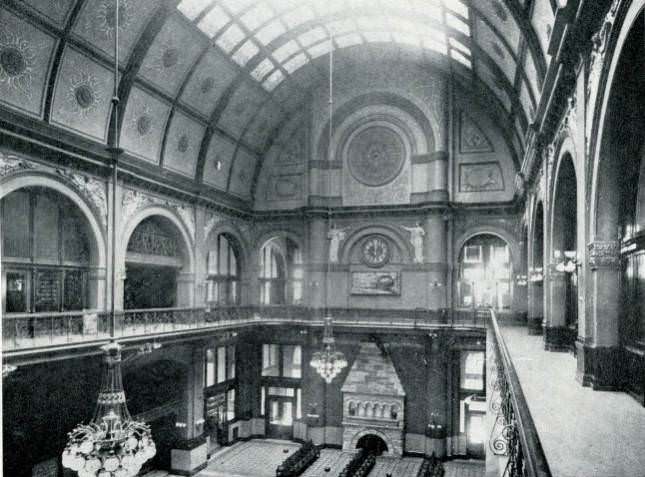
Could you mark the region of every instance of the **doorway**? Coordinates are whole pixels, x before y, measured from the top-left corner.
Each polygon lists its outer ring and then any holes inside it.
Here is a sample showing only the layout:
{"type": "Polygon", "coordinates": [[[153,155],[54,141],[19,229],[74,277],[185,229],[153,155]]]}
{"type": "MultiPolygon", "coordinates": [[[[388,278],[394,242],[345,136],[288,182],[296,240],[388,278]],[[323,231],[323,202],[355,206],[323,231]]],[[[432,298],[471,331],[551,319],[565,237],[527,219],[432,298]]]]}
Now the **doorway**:
{"type": "Polygon", "coordinates": [[[358,449],[363,449],[366,453],[371,454],[378,456],[382,455],[384,452],[388,452],[388,448],[386,442],[380,437],[373,434],[368,434],[361,437],[358,441],[356,447],[358,449]]]}
{"type": "Polygon", "coordinates": [[[271,438],[284,439],[290,440],[293,436],[293,424],[295,420],[301,417],[300,402],[301,395],[300,388],[271,386],[267,386],[262,388],[264,404],[264,413],[266,417],[267,427],[267,436],[271,438]]]}

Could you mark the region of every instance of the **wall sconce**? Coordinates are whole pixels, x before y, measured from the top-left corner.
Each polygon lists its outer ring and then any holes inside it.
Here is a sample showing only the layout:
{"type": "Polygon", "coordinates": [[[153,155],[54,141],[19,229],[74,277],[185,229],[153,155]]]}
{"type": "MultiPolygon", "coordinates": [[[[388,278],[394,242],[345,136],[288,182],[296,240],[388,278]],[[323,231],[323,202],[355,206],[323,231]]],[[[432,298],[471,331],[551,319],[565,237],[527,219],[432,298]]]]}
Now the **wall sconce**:
{"type": "Polygon", "coordinates": [[[188,425],[184,422],[176,422],[175,425],[176,428],[186,428],[187,426],[188,425]]]}
{"type": "Polygon", "coordinates": [[[437,421],[438,414],[433,411],[430,415],[430,422],[427,426],[427,433],[429,437],[438,438],[442,437],[444,432],[444,426],[437,421]]]}
{"type": "Polygon", "coordinates": [[[541,267],[534,267],[536,268],[531,268],[529,271],[529,275],[528,280],[533,283],[543,281],[543,268],[541,267]]]}
{"type": "Polygon", "coordinates": [[[444,285],[440,282],[436,281],[430,283],[430,286],[434,288],[441,287],[444,285]]]}
{"type": "Polygon", "coordinates": [[[522,287],[527,286],[528,282],[528,280],[527,275],[519,274],[520,275],[516,275],[515,281],[516,279],[516,285],[522,287]]]}
{"type": "MultiPolygon", "coordinates": [[[[574,251],[564,251],[564,259],[556,264],[555,268],[557,272],[571,273],[575,273],[577,269],[578,261],[577,257],[577,253],[574,249],[574,251]]],[[[556,252],[555,257],[556,259],[560,258],[559,252],[556,252]]]]}

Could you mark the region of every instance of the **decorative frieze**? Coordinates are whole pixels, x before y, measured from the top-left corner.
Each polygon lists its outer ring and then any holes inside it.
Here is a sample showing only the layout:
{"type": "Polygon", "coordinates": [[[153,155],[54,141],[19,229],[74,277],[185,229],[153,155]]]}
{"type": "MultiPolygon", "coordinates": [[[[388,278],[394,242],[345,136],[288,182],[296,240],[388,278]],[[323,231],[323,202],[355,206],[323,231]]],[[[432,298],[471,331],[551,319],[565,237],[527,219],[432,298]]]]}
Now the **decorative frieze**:
{"type": "Polygon", "coordinates": [[[96,208],[103,228],[107,230],[107,218],[108,212],[106,188],[105,182],[86,175],[72,172],[66,169],[56,169],[57,174],[64,178],[87,200],[96,208]]]}
{"type": "Polygon", "coordinates": [[[122,215],[126,221],[138,211],[151,205],[158,205],[170,208],[181,218],[188,230],[192,241],[195,237],[195,225],[194,208],[170,199],[149,195],[139,191],[131,190],[125,190],[122,200],[122,215]]]}
{"type": "Polygon", "coordinates": [[[215,227],[219,223],[223,220],[223,216],[207,210],[204,225],[204,238],[207,239],[210,233],[215,227]]]}
{"type": "Polygon", "coordinates": [[[588,244],[589,258],[589,264],[592,269],[605,268],[618,268],[620,265],[620,245],[618,241],[596,241],[588,244]]]}
{"type": "Polygon", "coordinates": [[[23,160],[16,156],[10,155],[5,155],[0,150],[0,177],[4,177],[15,173],[27,170],[32,170],[36,167],[33,163],[23,160]]]}

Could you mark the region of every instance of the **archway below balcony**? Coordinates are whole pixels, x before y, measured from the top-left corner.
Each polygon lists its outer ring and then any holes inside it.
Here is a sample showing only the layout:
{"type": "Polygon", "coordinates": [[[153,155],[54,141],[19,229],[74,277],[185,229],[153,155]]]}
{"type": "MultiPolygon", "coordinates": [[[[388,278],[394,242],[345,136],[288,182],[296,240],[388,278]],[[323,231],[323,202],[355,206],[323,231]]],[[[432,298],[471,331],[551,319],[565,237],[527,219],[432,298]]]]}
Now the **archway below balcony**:
{"type": "Polygon", "coordinates": [[[380,437],[374,434],[366,434],[359,438],[356,444],[356,449],[361,449],[370,454],[377,456],[381,455],[388,452],[388,447],[385,441],[380,437]]]}
{"type": "Polygon", "coordinates": [[[181,224],[173,215],[150,213],[141,218],[127,236],[127,246],[125,256],[125,279],[123,289],[123,309],[146,309],[180,307],[190,306],[192,299],[192,265],[190,245],[182,233],[181,224]]]}
{"type": "Polygon", "coordinates": [[[553,203],[551,221],[551,251],[549,277],[549,314],[544,331],[546,348],[553,350],[573,350],[578,329],[578,287],[577,222],[577,184],[575,166],[571,154],[565,151],[558,164],[553,196],[553,203]]]}
{"type": "Polygon", "coordinates": [[[466,309],[472,309],[482,307],[490,307],[500,310],[510,310],[512,302],[512,262],[510,248],[508,242],[497,234],[485,232],[476,234],[467,239],[459,249],[456,288],[457,308],[466,309]]]}

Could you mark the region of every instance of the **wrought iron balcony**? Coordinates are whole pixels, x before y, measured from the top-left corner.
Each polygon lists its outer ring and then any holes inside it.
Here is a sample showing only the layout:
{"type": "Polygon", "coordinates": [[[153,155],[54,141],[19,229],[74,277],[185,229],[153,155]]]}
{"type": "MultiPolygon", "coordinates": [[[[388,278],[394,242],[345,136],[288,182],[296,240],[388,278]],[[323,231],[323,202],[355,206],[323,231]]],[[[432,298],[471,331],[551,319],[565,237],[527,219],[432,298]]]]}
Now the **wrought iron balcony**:
{"type": "MultiPolygon", "coordinates": [[[[345,308],[336,308],[327,310],[299,306],[280,305],[276,306],[224,306],[208,308],[171,308],[128,310],[116,312],[115,336],[120,339],[132,340],[167,335],[236,328],[243,326],[293,324],[322,326],[325,314],[333,315],[335,326],[362,328],[435,329],[443,327],[474,328],[483,329],[486,325],[487,314],[480,311],[450,313],[446,310],[396,310],[345,308]]],[[[3,319],[3,351],[5,355],[26,352],[33,352],[93,344],[109,339],[110,317],[107,311],[86,310],[82,311],[4,314],[3,319]]]]}
{"type": "Polygon", "coordinates": [[[492,384],[489,389],[489,412],[493,413],[493,423],[489,444],[492,453],[505,459],[503,477],[548,477],[552,475],[516,372],[499,327],[495,313],[491,309],[488,324],[488,369],[493,369],[492,384]]]}

